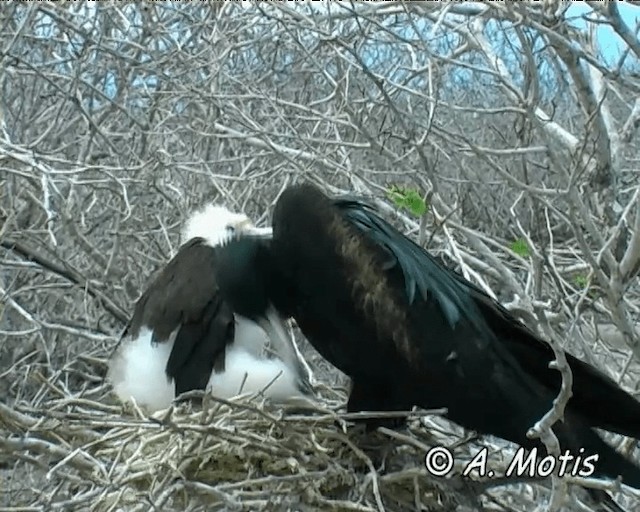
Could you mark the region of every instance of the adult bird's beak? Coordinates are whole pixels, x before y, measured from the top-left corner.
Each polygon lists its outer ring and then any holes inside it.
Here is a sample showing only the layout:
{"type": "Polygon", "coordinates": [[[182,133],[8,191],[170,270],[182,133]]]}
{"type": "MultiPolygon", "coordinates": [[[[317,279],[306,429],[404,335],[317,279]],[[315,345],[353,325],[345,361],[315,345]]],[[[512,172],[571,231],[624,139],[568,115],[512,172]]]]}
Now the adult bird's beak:
{"type": "Polygon", "coordinates": [[[253,222],[249,219],[246,219],[236,225],[237,230],[245,235],[252,236],[259,238],[265,238],[269,239],[272,238],[273,232],[272,228],[270,227],[261,228],[254,226],[253,222]]]}
{"type": "Polygon", "coordinates": [[[271,239],[273,235],[273,231],[271,227],[260,228],[253,226],[247,229],[247,234],[257,237],[271,239]]]}

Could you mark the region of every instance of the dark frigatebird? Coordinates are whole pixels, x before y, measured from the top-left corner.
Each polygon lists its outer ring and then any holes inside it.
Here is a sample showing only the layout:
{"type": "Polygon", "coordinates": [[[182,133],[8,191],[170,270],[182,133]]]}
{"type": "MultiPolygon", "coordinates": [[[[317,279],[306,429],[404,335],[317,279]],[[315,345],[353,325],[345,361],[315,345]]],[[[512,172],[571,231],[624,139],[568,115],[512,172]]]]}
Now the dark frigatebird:
{"type": "MultiPolygon", "coordinates": [[[[331,199],[315,186],[305,184],[288,187],[276,203],[272,221],[273,239],[262,247],[259,259],[243,261],[265,273],[271,300],[283,316],[293,317],[307,339],[323,357],[351,378],[352,386],[347,406],[348,412],[410,410],[413,406],[448,409],[447,417],[467,429],[500,437],[530,449],[536,446],[545,451],[540,441],[527,437],[528,430],[549,410],[561,387],[561,374],[548,366],[555,356],[551,347],[488,295],[454,271],[440,264],[424,249],[399,232],[363,200],[351,197],[331,199]]],[[[595,476],[621,477],[626,484],[640,489],[640,469],[603,441],[593,428],[599,428],[640,439],[640,403],[601,372],[567,353],[573,376],[573,395],[565,411],[564,420],[553,427],[563,449],[583,458],[598,453],[595,476]]]]}

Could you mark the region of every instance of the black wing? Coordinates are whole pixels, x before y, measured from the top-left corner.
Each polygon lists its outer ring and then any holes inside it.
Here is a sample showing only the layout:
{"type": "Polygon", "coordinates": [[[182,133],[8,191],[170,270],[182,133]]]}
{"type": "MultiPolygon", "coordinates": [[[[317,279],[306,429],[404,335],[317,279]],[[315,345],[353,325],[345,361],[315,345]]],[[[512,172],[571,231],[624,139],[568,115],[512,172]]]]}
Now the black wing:
{"type": "MultiPolygon", "coordinates": [[[[426,302],[429,295],[437,302],[452,328],[460,321],[471,324],[478,336],[472,339],[483,346],[490,342],[490,347],[508,361],[516,362],[521,369],[556,395],[560,391],[561,375],[558,371],[549,368],[549,364],[555,357],[551,346],[518,320],[500,304],[457,272],[440,264],[424,249],[399,232],[377,214],[375,207],[358,198],[348,196],[335,199],[334,202],[348,221],[365,233],[389,255],[388,267],[399,266],[404,277],[407,295],[411,304],[415,301],[416,288],[426,302]]],[[[634,437],[640,437],[640,403],[622,389],[611,379],[597,369],[566,352],[567,360],[572,370],[574,383],[571,405],[595,426],[634,437]]]]}
{"type": "Polygon", "coordinates": [[[166,367],[167,377],[175,379],[176,395],[191,390],[205,388],[215,363],[220,370],[224,362],[225,347],[234,340],[234,316],[232,310],[219,294],[216,275],[216,249],[204,244],[202,239],[195,238],[184,244],[177,253],[155,278],[137,303],[131,320],[128,334],[137,336],[141,328],[145,326],[153,330],[153,343],[167,342],[172,333],[177,330],[174,345],[166,367]]]}
{"type": "Polygon", "coordinates": [[[452,271],[442,266],[424,249],[402,234],[378,215],[374,207],[363,200],[349,196],[334,199],[334,203],[341,211],[345,219],[362,231],[388,254],[389,260],[386,265],[387,269],[397,266],[402,270],[409,304],[413,304],[418,291],[424,300],[434,299],[447,320],[452,330],[460,320],[472,324],[479,332],[488,332],[488,327],[479,309],[463,283],[473,286],[465,280],[454,278],[452,271]]]}

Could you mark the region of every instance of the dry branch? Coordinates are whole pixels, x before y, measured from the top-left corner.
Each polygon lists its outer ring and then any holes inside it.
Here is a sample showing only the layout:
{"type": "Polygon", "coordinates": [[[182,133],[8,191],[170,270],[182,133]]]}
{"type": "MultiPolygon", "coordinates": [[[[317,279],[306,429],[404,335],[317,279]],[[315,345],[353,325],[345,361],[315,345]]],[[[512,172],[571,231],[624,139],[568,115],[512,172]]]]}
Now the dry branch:
{"type": "MultiPolygon", "coordinates": [[[[131,510],[203,508],[281,508],[352,510],[452,509],[454,500],[472,507],[481,489],[466,489],[459,478],[444,482],[427,479],[418,460],[427,445],[459,443],[455,427],[433,416],[412,419],[410,433],[384,434],[394,449],[386,471],[349,445],[334,423],[336,406],[344,401],[343,376],[317,356],[314,369],[331,401],[323,411],[281,419],[277,410],[217,403],[206,413],[178,408],[165,418],[150,419],[110,404],[101,381],[105,364],[134,300],[179,244],[179,227],[187,212],[207,201],[220,201],[267,224],[275,201],[286,185],[307,178],[333,193],[357,192],[369,196],[398,227],[499,300],[543,336],[599,367],[633,392],[639,379],[640,219],[637,137],[640,114],[637,31],[624,12],[630,2],[589,2],[588,14],[573,17],[574,2],[337,2],[182,4],[95,4],[7,3],[0,12],[3,99],[0,108],[0,385],[3,450],[0,506],[45,510],[131,510]],[[428,212],[418,218],[385,198],[392,185],[413,188],[428,201],[428,212]],[[615,31],[624,47],[616,58],[605,58],[597,32],[602,26],[615,31]]],[[[549,490],[538,485],[506,485],[483,494],[492,510],[526,510],[549,490]]],[[[496,458],[507,450],[502,442],[491,447],[496,458]]],[[[560,416],[563,399],[548,420],[560,416]]],[[[569,487],[572,504],[581,495],[569,487]]]]}

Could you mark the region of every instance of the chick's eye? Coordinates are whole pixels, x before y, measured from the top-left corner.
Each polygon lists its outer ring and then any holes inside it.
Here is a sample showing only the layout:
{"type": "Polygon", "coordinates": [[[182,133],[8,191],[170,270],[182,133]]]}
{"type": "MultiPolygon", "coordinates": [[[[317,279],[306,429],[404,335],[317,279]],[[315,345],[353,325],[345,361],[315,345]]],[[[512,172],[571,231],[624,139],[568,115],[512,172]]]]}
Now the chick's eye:
{"type": "Polygon", "coordinates": [[[234,226],[227,226],[226,229],[230,234],[234,234],[236,230],[234,226]]]}

